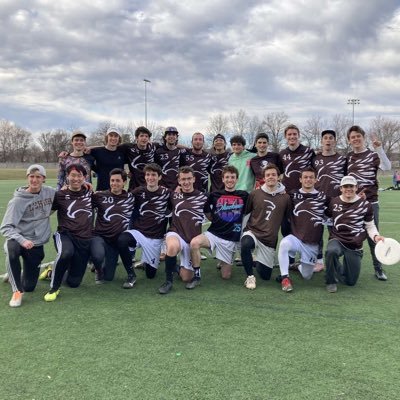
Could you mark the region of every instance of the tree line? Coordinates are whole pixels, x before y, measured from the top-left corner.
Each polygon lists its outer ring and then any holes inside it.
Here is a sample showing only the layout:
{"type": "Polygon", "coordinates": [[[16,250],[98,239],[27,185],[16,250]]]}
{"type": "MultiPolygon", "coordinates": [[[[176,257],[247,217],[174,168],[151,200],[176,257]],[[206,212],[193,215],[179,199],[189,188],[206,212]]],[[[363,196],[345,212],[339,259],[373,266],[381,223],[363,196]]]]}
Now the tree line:
{"type": "MultiPolygon", "coordinates": [[[[74,129],[56,129],[44,131],[34,134],[8,120],[0,120],[0,162],[57,162],[59,152],[69,149],[71,136],[74,129]]],[[[269,137],[271,150],[277,152],[285,147],[284,134],[285,127],[291,122],[288,115],[284,112],[273,112],[265,114],[262,118],[249,115],[243,109],[231,114],[217,114],[210,117],[205,133],[207,146],[211,146],[213,138],[216,134],[222,134],[228,139],[235,135],[242,135],[247,140],[247,147],[251,147],[257,134],[261,132],[267,133],[269,137]]],[[[345,154],[349,151],[346,135],[347,130],[352,124],[352,120],[345,115],[336,115],[328,120],[319,115],[309,117],[303,124],[298,125],[301,132],[302,143],[316,149],[320,148],[320,132],[325,129],[332,129],[336,131],[339,151],[345,154]]],[[[386,153],[392,161],[399,161],[400,145],[400,120],[379,116],[372,120],[367,127],[363,126],[367,133],[367,142],[372,135],[376,135],[381,142],[386,153]]],[[[103,145],[106,132],[110,126],[116,127],[120,130],[123,142],[133,142],[135,129],[143,123],[129,123],[123,126],[115,124],[111,121],[103,121],[93,131],[84,133],[88,136],[88,146],[103,145]]],[[[153,141],[161,141],[165,127],[151,120],[147,125],[153,134],[153,141]]],[[[190,145],[190,137],[180,135],[180,143],[190,145]]]]}

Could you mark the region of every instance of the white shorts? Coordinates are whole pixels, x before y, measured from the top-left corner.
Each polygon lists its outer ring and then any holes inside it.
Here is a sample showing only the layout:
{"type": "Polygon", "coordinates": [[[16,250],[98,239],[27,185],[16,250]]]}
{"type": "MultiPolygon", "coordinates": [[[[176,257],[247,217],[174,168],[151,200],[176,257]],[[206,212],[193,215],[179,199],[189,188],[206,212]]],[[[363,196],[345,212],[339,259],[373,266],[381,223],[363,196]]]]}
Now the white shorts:
{"type": "Polygon", "coordinates": [[[218,237],[207,231],[203,234],[206,236],[210,243],[211,252],[215,251],[216,258],[221,261],[229,265],[233,265],[233,258],[238,246],[236,242],[226,240],[218,237]]]}
{"type": "Polygon", "coordinates": [[[142,250],[141,262],[147,263],[154,268],[158,269],[161,249],[161,246],[163,239],[155,239],[149,238],[145,236],[140,232],[134,229],[125,231],[129,233],[135,238],[137,244],[136,248],[141,248],[142,250]]]}
{"type": "Polygon", "coordinates": [[[173,232],[169,232],[166,234],[166,238],[171,237],[175,237],[179,240],[180,246],[180,266],[188,270],[193,271],[194,271],[192,264],[190,253],[190,245],[183,240],[177,233],[173,232]]]}
{"type": "Polygon", "coordinates": [[[289,256],[294,258],[298,252],[300,255],[300,260],[303,265],[308,264],[314,266],[317,260],[319,245],[317,244],[308,244],[303,242],[294,235],[291,234],[281,239],[287,241],[290,245],[289,256]]]}
{"type": "Polygon", "coordinates": [[[265,265],[270,268],[273,268],[275,255],[275,249],[272,248],[267,246],[258,240],[254,234],[250,231],[246,231],[242,236],[242,237],[246,236],[250,236],[254,240],[255,244],[255,251],[254,253],[255,257],[255,261],[257,261],[265,265]]]}

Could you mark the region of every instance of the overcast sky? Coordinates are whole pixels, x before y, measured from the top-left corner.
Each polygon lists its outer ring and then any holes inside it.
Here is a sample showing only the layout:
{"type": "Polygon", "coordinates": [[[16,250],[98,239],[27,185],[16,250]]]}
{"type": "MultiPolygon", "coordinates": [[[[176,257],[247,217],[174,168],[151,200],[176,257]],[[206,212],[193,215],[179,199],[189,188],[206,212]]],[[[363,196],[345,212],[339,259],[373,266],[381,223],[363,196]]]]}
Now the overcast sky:
{"type": "Polygon", "coordinates": [[[360,99],[361,104],[356,107],[356,122],[364,124],[377,115],[400,119],[400,1],[340,0],[335,1],[307,0],[246,1],[238,0],[125,1],[121,0],[42,0],[30,1],[0,0],[1,35],[0,68],[0,116],[34,132],[55,128],[79,127],[90,132],[103,120],[111,120],[121,124],[144,121],[144,78],[148,79],[148,119],[164,126],[175,124],[183,135],[205,130],[211,116],[219,113],[228,114],[243,109],[250,115],[262,116],[271,111],[286,111],[292,122],[301,124],[308,116],[319,115],[328,118],[336,113],[351,116],[351,106],[346,104],[349,98],[360,99]]]}

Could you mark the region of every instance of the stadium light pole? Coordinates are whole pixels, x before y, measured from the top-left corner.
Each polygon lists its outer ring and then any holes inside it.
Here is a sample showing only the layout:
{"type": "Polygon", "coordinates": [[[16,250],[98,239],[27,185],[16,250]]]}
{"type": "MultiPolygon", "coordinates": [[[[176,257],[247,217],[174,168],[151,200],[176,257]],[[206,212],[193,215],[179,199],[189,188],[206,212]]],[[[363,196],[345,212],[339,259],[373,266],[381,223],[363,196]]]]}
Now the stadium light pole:
{"type": "Polygon", "coordinates": [[[147,83],[151,83],[151,81],[147,79],[143,79],[144,83],[144,88],[145,104],[144,103],[145,109],[145,126],[147,129],[147,83]]]}
{"type": "Polygon", "coordinates": [[[359,105],[360,104],[360,100],[355,98],[351,98],[353,99],[348,99],[347,104],[352,105],[352,125],[354,125],[355,120],[354,113],[355,105],[359,105]]]}

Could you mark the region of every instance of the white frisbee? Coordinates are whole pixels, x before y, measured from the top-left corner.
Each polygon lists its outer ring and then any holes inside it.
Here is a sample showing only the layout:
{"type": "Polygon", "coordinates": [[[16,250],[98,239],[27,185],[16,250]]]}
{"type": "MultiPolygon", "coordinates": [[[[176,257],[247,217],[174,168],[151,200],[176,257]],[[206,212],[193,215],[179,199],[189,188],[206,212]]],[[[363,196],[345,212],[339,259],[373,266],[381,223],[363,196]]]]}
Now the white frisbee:
{"type": "Polygon", "coordinates": [[[400,243],[396,240],[392,238],[385,238],[384,241],[379,241],[376,245],[375,250],[375,254],[377,258],[382,264],[387,265],[391,265],[395,264],[400,261],[400,243]]]}

